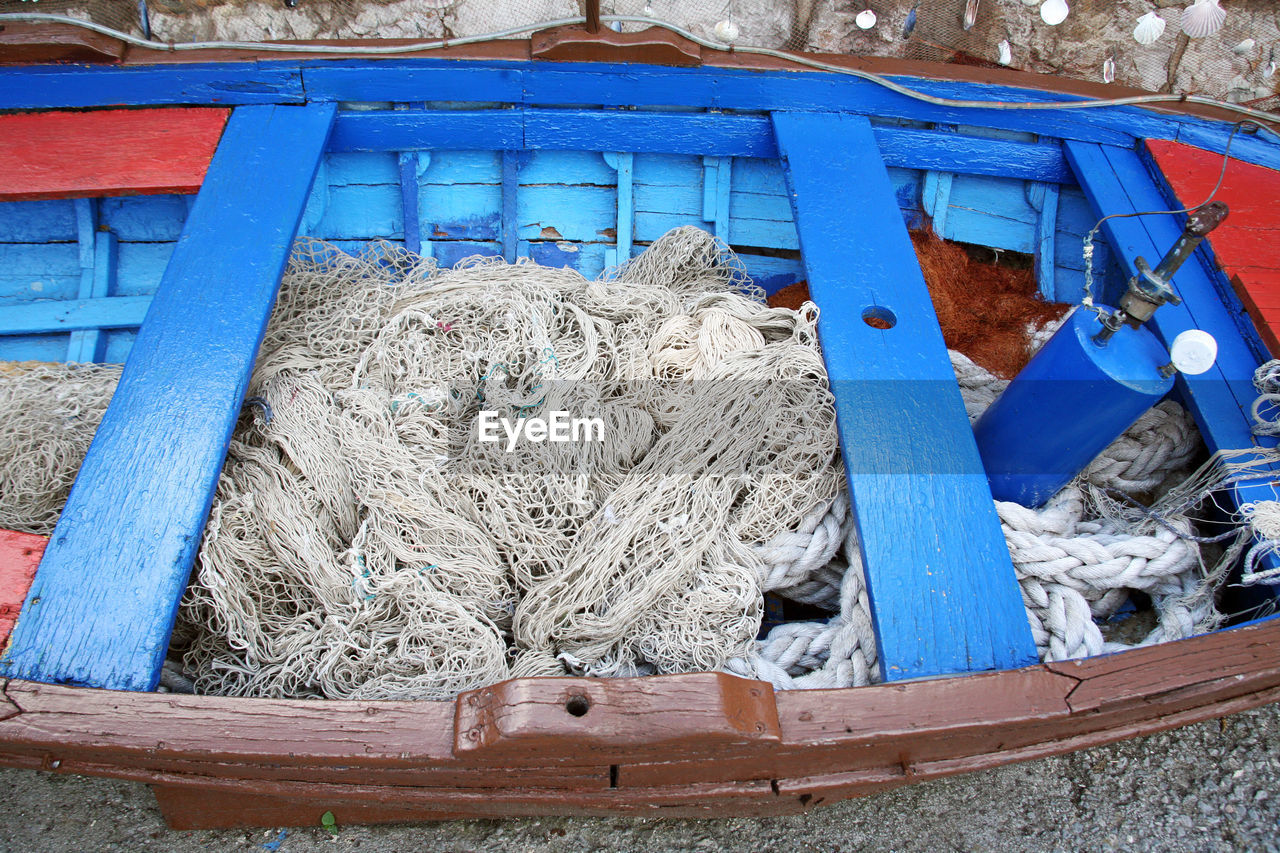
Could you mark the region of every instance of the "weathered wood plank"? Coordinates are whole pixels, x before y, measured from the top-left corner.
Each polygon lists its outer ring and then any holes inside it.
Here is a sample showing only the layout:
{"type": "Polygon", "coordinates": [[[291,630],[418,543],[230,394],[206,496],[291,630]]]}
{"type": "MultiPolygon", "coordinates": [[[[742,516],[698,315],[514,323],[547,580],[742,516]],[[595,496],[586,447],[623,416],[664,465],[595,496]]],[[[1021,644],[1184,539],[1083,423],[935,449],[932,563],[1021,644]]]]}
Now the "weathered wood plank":
{"type": "Polygon", "coordinates": [[[329,132],[333,105],[301,107],[245,107],[234,112],[129,358],[116,393],[91,446],[13,634],[12,645],[0,661],[0,673],[35,680],[145,691],[155,687],[178,602],[185,586],[254,359],[299,220],[329,132]]]}
{"type": "Polygon", "coordinates": [[[788,176],[810,291],[820,308],[819,332],[836,404],[842,449],[854,503],[884,676],[889,681],[1034,663],[1036,655],[1014,573],[938,323],[887,173],[879,157],[868,121],[847,115],[775,113],[773,119],[788,176]],[[889,329],[870,325],[877,320],[888,321],[889,329]]]}
{"type": "MultiPolygon", "coordinates": [[[[467,149],[508,149],[669,153],[731,157],[772,158],[779,156],[768,117],[717,113],[525,108],[475,111],[427,110],[350,111],[341,113],[336,121],[331,150],[342,152],[467,149]]],[[[876,126],[873,131],[886,165],[895,167],[942,170],[1051,182],[1071,181],[1071,173],[1058,145],[986,138],[942,131],[876,126]]]]}
{"type": "Polygon", "coordinates": [[[155,109],[20,113],[0,116],[0,161],[7,165],[0,173],[0,201],[182,192],[194,192],[199,188],[230,111],[208,107],[155,109]]]}
{"type": "Polygon", "coordinates": [[[33,534],[0,529],[0,648],[3,648],[15,623],[32,581],[38,564],[47,544],[48,538],[33,534]]]}
{"type": "Polygon", "coordinates": [[[721,673],[702,673],[650,685],[643,679],[594,679],[554,678],[518,679],[462,694],[457,701],[454,754],[470,761],[527,764],[531,760],[582,760],[599,755],[606,763],[620,755],[651,758],[709,750],[731,753],[736,746],[774,744],[781,738],[772,686],[721,673]]]}
{"type": "Polygon", "coordinates": [[[145,105],[189,104],[226,106],[231,105],[301,103],[306,100],[297,63],[281,61],[266,63],[201,63],[120,67],[74,65],[22,66],[0,68],[0,110],[28,110],[145,105]]]}
{"type": "Polygon", "coordinates": [[[151,302],[150,296],[120,296],[86,299],[33,301],[19,304],[0,305],[0,335],[36,334],[91,329],[136,327],[141,325],[151,302]]]}

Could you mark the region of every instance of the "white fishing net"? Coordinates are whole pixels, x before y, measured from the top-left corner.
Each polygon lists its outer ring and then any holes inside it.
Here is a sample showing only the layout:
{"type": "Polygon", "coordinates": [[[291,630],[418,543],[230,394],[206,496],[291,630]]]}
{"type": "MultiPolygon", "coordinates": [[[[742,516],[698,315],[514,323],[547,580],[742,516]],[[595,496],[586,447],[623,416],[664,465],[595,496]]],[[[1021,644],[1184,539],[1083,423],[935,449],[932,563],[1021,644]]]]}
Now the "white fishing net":
{"type": "Polygon", "coordinates": [[[515,674],[623,675],[717,669],[749,651],[760,626],[763,591],[796,583],[832,556],[842,538],[836,530],[822,554],[791,548],[783,538],[828,515],[842,481],[832,403],[816,339],[814,310],[769,309],[726,249],[703,231],[684,227],[668,234],[611,277],[591,282],[571,270],[477,258],[448,271],[387,246],[359,260],[314,243],[295,253],[256,366],[247,407],[228,456],[178,631],[185,667],[200,691],[233,695],[440,698],[515,674]],[[513,421],[559,411],[602,421],[603,441],[481,442],[478,418],[483,410],[513,421]]]}
{"type": "Polygon", "coordinates": [[[0,362],[0,528],[47,535],[52,532],[81,464],[117,384],[121,370],[118,365],[67,364],[36,362],[0,362]]]}

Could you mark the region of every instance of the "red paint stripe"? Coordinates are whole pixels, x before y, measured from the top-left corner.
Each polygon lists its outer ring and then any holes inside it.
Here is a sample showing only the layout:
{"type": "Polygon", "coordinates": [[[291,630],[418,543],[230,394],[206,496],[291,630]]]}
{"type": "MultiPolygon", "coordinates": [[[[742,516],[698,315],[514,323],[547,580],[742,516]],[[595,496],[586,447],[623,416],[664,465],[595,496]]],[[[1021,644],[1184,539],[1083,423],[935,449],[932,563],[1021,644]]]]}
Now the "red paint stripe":
{"type": "Polygon", "coordinates": [[[0,116],[0,201],[165,193],[189,193],[198,191],[230,112],[221,108],[152,108],[148,109],[25,113],[0,116]]]}
{"type": "MultiPolygon", "coordinates": [[[[1273,268],[1280,267],[1280,172],[1232,159],[1228,163],[1221,186],[1215,198],[1226,203],[1230,210],[1229,218],[1209,239],[1220,266],[1226,271],[1246,308],[1254,319],[1264,341],[1274,354],[1280,355],[1280,273],[1273,268]]],[[[1148,139],[1146,145],[1180,202],[1185,205],[1200,204],[1210,195],[1222,170],[1222,155],[1176,142],[1148,139]]]]}
{"type": "Polygon", "coordinates": [[[45,536],[0,529],[0,650],[4,646],[15,623],[33,579],[48,540],[45,536]]]}

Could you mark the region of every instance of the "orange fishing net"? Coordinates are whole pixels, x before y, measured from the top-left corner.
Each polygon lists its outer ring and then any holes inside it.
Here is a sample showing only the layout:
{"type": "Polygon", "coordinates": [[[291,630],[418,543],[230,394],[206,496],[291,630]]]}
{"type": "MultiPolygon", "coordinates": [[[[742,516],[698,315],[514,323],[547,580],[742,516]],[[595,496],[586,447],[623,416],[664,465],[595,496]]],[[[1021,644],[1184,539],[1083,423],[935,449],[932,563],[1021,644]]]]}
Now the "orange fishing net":
{"type": "MultiPolygon", "coordinates": [[[[1063,303],[1044,302],[1038,295],[1033,271],[977,259],[962,245],[941,239],[928,228],[912,232],[912,239],[947,346],[960,351],[985,368],[1003,378],[1012,378],[1030,358],[1028,327],[1041,325],[1062,316],[1070,306],[1063,303]]],[[[810,297],[806,282],[798,282],[771,295],[769,304],[776,307],[797,308],[810,297]]]]}

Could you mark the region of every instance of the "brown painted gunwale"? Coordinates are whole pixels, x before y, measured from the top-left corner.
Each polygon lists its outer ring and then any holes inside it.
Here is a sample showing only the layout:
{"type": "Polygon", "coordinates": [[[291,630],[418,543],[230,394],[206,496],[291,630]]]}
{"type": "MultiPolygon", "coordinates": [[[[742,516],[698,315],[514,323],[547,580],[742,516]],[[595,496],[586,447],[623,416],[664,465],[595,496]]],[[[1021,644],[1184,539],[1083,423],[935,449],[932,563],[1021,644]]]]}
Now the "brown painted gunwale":
{"type": "MultiPolygon", "coordinates": [[[[642,735],[582,758],[565,751],[565,739],[550,736],[494,763],[461,761],[453,752],[455,702],[350,702],[236,699],[114,692],[12,681],[3,688],[8,718],[0,721],[0,763],[134,780],[158,787],[174,826],[222,826],[227,814],[194,814],[180,790],[252,799],[259,813],[272,798],[285,804],[261,822],[272,826],[303,819],[304,806],[349,807],[360,820],[554,814],[664,814],[690,816],[785,813],[889,787],[1094,746],[1253,707],[1280,698],[1280,621],[1274,620],[1117,655],[953,678],[831,691],[795,691],[775,695],[781,739],[749,743],[720,756],[713,751],[668,762],[645,761],[653,749],[642,735]]],[[[698,674],[644,679],[644,690],[655,702],[670,694],[672,715],[691,722],[668,725],[686,742],[713,719],[690,686],[712,687],[720,676],[698,674]]],[[[714,698],[702,703],[720,715],[724,706],[714,698]]],[[[236,811],[241,824],[250,812],[236,811]]]]}
{"type": "MultiPolygon", "coordinates": [[[[319,810],[339,809],[341,820],[367,822],[547,814],[634,814],[697,816],[794,813],[830,801],[919,781],[1109,743],[1280,700],[1280,621],[1271,621],[1105,657],[953,678],[832,691],[797,691],[775,695],[779,737],[733,742],[698,737],[710,726],[723,731],[723,695],[699,703],[699,690],[717,692],[707,674],[645,679],[644,693],[674,709],[668,735],[681,751],[677,760],[654,761],[655,743],[633,728],[624,740],[601,729],[593,750],[577,751],[561,737],[511,739],[489,758],[455,754],[455,702],[363,702],[252,700],[115,692],[14,681],[0,682],[0,764],[128,779],[151,784],[171,826],[183,828],[316,822],[319,810]]],[[[826,62],[873,72],[1018,86],[1071,95],[1122,96],[1135,91],[1014,71],[864,57],[820,56],[826,62]]],[[[127,47],[120,61],[127,65],[185,62],[295,60],[323,55],[201,51],[174,55],[127,47]]],[[[511,41],[413,54],[456,58],[529,60],[529,41],[511,41]]],[[[781,59],[702,50],[703,66],[801,70],[781,59]]],[[[1230,114],[1198,105],[1170,104],[1148,109],[1222,120],[1230,114]]],[[[554,715],[563,710],[547,700],[541,730],[555,732],[554,715]]]]}

